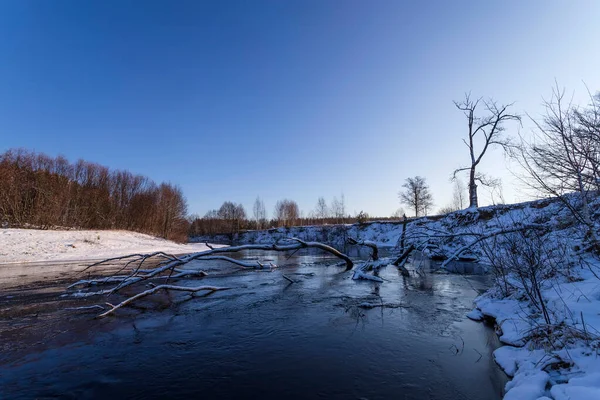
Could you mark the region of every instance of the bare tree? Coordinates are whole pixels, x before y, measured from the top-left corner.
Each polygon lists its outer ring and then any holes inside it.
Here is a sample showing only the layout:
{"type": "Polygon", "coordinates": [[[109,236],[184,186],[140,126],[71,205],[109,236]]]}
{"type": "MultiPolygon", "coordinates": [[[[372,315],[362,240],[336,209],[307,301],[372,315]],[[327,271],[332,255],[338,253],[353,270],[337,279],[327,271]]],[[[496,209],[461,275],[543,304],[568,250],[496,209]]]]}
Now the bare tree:
{"type": "Polygon", "coordinates": [[[314,214],[315,218],[322,220],[323,220],[329,217],[329,210],[325,200],[324,197],[319,197],[316,205],[314,214]]]}
{"type": "Polygon", "coordinates": [[[275,208],[275,218],[278,222],[279,226],[285,226],[287,227],[294,226],[299,217],[300,213],[298,205],[295,201],[286,199],[277,201],[275,208]]]}
{"type": "Polygon", "coordinates": [[[227,233],[235,233],[240,231],[241,225],[246,218],[246,213],[244,208],[242,204],[236,204],[232,202],[225,201],[222,205],[218,211],[218,216],[226,222],[227,229],[227,233]]]}
{"type": "Polygon", "coordinates": [[[402,203],[406,204],[415,211],[415,216],[417,217],[421,215],[427,215],[428,211],[433,206],[433,199],[429,187],[426,183],[425,178],[418,176],[411,178],[407,178],[403,185],[404,191],[399,192],[399,197],[402,203]]]}
{"type": "Polygon", "coordinates": [[[453,190],[452,205],[453,211],[463,209],[466,207],[466,200],[467,194],[465,186],[463,182],[459,178],[455,178],[453,184],[453,190]]]}
{"type": "Polygon", "coordinates": [[[512,145],[510,138],[503,134],[505,130],[504,123],[511,121],[521,122],[521,117],[517,114],[512,114],[507,111],[514,104],[499,105],[493,99],[485,100],[481,98],[474,100],[471,99],[470,94],[466,94],[465,99],[461,102],[454,101],[455,106],[464,113],[467,118],[468,124],[468,139],[463,141],[469,149],[470,161],[470,166],[460,168],[454,171],[454,177],[460,172],[465,171],[469,171],[469,208],[478,208],[477,182],[487,186],[489,182],[488,178],[484,175],[477,172],[477,168],[481,162],[482,158],[490,147],[498,146],[502,148],[506,151],[510,149],[512,145]],[[483,116],[476,116],[477,108],[481,102],[483,106],[483,116]],[[477,145],[481,148],[476,149],[477,145]]]}
{"type": "Polygon", "coordinates": [[[339,201],[338,198],[334,196],[334,197],[331,204],[331,216],[336,219],[337,223],[344,223],[344,219],[346,215],[345,206],[345,197],[343,193],[342,193],[339,201]]]}
{"type": "Polygon", "coordinates": [[[392,213],[391,218],[397,219],[401,219],[405,214],[405,210],[401,207],[400,207],[392,213]]]}
{"type": "Polygon", "coordinates": [[[266,210],[264,204],[264,203],[261,198],[257,196],[253,208],[253,212],[254,218],[256,222],[256,227],[258,230],[263,229],[266,224],[266,210]]]}

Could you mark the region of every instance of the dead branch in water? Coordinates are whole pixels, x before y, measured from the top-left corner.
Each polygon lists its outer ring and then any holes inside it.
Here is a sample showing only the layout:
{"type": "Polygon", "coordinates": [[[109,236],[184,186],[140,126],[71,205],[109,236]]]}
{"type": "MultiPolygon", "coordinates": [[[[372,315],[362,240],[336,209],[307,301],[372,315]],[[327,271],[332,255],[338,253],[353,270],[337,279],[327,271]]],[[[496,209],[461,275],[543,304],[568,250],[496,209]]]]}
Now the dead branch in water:
{"type": "Polygon", "coordinates": [[[403,276],[410,276],[409,272],[404,265],[406,264],[411,253],[415,250],[415,247],[412,243],[401,255],[392,262],[392,265],[395,265],[401,272],[403,276]]]}
{"type": "Polygon", "coordinates": [[[188,292],[195,293],[199,291],[207,291],[210,293],[217,291],[226,290],[231,289],[226,287],[203,286],[197,287],[190,287],[170,285],[160,285],[155,287],[128,298],[117,305],[113,305],[109,303],[105,303],[112,308],[97,316],[99,318],[105,317],[109,315],[118,309],[123,307],[139,299],[153,294],[161,290],[165,290],[182,291],[188,292]]]}
{"type": "Polygon", "coordinates": [[[360,240],[360,241],[357,240],[351,237],[348,237],[347,241],[349,244],[369,247],[371,250],[371,256],[374,261],[376,261],[379,259],[378,254],[378,249],[377,244],[371,241],[360,240]]]}
{"type": "MultiPolygon", "coordinates": [[[[257,261],[250,262],[219,255],[221,253],[234,253],[244,250],[284,251],[292,251],[305,248],[318,248],[328,252],[344,260],[346,267],[346,271],[352,269],[353,263],[349,257],[330,246],[317,242],[308,242],[295,238],[291,238],[295,243],[285,245],[271,244],[267,245],[259,244],[254,244],[228,247],[212,248],[208,250],[179,257],[160,252],[149,254],[136,254],[110,258],[90,265],[86,270],[92,267],[99,266],[117,261],[128,260],[120,272],[134,261],[138,262],[129,275],[115,275],[103,279],[81,280],[70,286],[70,288],[77,286],[96,286],[117,283],[113,288],[92,293],[99,294],[112,293],[139,282],[163,277],[167,274],[167,280],[193,276],[202,277],[207,275],[205,271],[193,270],[185,270],[180,267],[194,260],[220,260],[230,262],[243,268],[264,269],[265,265],[257,261]],[[144,270],[140,268],[142,263],[154,257],[160,258],[162,262],[152,269],[144,270]]],[[[269,263],[269,268],[275,267],[269,263]]]]}
{"type": "Polygon", "coordinates": [[[138,299],[155,293],[161,290],[166,290],[194,292],[205,290],[212,292],[227,289],[210,286],[192,287],[170,285],[168,281],[184,278],[202,278],[208,275],[205,271],[197,269],[187,269],[181,268],[192,261],[226,261],[244,269],[268,270],[277,267],[271,263],[264,264],[259,261],[245,261],[223,255],[223,253],[234,253],[245,250],[280,251],[285,252],[308,248],[317,248],[334,255],[343,260],[347,271],[353,268],[354,264],[349,257],[330,246],[317,242],[308,242],[292,237],[289,244],[255,244],[218,248],[207,246],[209,250],[190,254],[183,256],[177,256],[161,252],[146,254],[134,254],[109,258],[89,265],[84,271],[88,271],[90,268],[123,263],[122,267],[114,274],[108,277],[91,279],[82,279],[70,285],[67,289],[79,289],[79,292],[72,293],[72,297],[86,297],[100,295],[111,295],[127,287],[144,282],[148,283],[154,287],[129,297],[116,306],[106,303],[112,308],[98,316],[106,316],[138,299]],[[164,279],[164,283],[157,286],[150,282],[158,279],[164,279]],[[87,291],[80,290],[92,287],[108,287],[104,289],[87,291]],[[128,274],[121,272],[131,269],[128,274]]]}

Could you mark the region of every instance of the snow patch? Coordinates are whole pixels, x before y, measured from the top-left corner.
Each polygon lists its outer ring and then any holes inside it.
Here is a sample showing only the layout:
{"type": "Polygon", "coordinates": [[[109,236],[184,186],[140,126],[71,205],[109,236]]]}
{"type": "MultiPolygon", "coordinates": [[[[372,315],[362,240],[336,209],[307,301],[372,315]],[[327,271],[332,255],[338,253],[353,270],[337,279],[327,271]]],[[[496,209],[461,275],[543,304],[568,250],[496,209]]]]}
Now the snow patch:
{"type": "Polygon", "coordinates": [[[0,229],[0,264],[12,263],[76,261],[94,260],[136,253],[149,253],[157,251],[162,251],[173,254],[183,254],[209,250],[204,244],[197,243],[191,244],[181,244],[148,235],[129,231],[75,230],[64,231],[21,229],[0,229]]]}

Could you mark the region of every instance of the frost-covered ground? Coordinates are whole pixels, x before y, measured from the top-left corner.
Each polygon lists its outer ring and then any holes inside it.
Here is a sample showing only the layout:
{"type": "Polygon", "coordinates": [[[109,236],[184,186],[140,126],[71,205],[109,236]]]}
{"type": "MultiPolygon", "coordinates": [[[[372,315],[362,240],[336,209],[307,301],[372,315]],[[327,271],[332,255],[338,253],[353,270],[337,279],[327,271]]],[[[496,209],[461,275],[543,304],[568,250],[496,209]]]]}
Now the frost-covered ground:
{"type": "Polygon", "coordinates": [[[197,243],[193,244],[181,244],[147,235],[128,231],[112,231],[72,230],[64,231],[21,229],[0,229],[0,264],[48,261],[79,261],[99,259],[135,253],[148,253],[158,251],[179,254],[202,251],[208,249],[205,245],[197,243]]]}
{"type": "MultiPolygon", "coordinates": [[[[561,202],[554,200],[543,200],[517,205],[504,205],[456,212],[440,218],[424,218],[410,222],[406,228],[406,244],[413,244],[426,253],[443,257],[454,255],[458,250],[465,249],[464,254],[477,257],[498,275],[497,285],[475,300],[476,307],[467,317],[477,320],[488,318],[494,320],[500,340],[507,345],[497,349],[494,355],[497,362],[506,373],[513,378],[507,385],[505,399],[533,400],[537,399],[574,400],[600,399],[600,259],[586,252],[586,231],[561,202]],[[533,289],[532,278],[538,283],[543,306],[535,303],[537,295],[533,289]],[[505,275],[498,273],[497,265],[500,255],[508,267],[505,275]],[[501,233],[528,227],[527,232],[501,233]],[[547,309],[547,320],[543,315],[543,308],[547,309]],[[469,249],[469,243],[479,243],[469,249]]],[[[273,243],[292,237],[313,241],[324,241],[341,249],[347,237],[375,242],[380,246],[395,247],[400,242],[403,228],[401,223],[382,222],[358,225],[296,227],[242,233],[233,239],[240,243],[273,243]]],[[[600,238],[600,211],[593,216],[597,223],[596,235],[600,238]]],[[[592,210],[600,210],[600,204],[592,204],[592,210]]]]}

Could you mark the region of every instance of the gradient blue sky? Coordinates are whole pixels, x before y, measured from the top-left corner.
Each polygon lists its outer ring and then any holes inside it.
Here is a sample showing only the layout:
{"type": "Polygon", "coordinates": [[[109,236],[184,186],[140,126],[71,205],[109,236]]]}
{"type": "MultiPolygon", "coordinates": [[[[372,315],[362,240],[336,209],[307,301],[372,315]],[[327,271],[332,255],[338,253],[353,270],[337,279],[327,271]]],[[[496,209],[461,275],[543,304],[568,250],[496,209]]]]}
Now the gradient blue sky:
{"type": "MultiPolygon", "coordinates": [[[[555,79],[575,95],[575,101],[586,102],[585,82],[593,92],[600,88],[600,1],[344,1],[340,0],[288,1],[45,1],[5,0],[0,3],[0,151],[21,146],[54,156],[61,153],[73,161],[80,158],[181,185],[187,197],[190,212],[202,214],[228,200],[244,203],[249,212],[257,195],[263,198],[270,214],[277,199],[294,198],[306,214],[322,195],[329,201],[344,192],[348,212],[364,211],[385,217],[399,207],[397,193],[406,177],[420,174],[428,179],[438,209],[451,201],[450,173],[468,159],[462,139],[466,128],[464,117],[453,107],[452,99],[460,99],[465,91],[507,102],[515,101],[517,111],[539,115],[542,96],[548,96],[555,79]]],[[[483,162],[483,170],[502,179],[506,201],[513,202],[527,197],[506,169],[503,154],[496,152],[483,162]]],[[[485,191],[481,192],[484,202],[491,201],[485,191]]]]}

